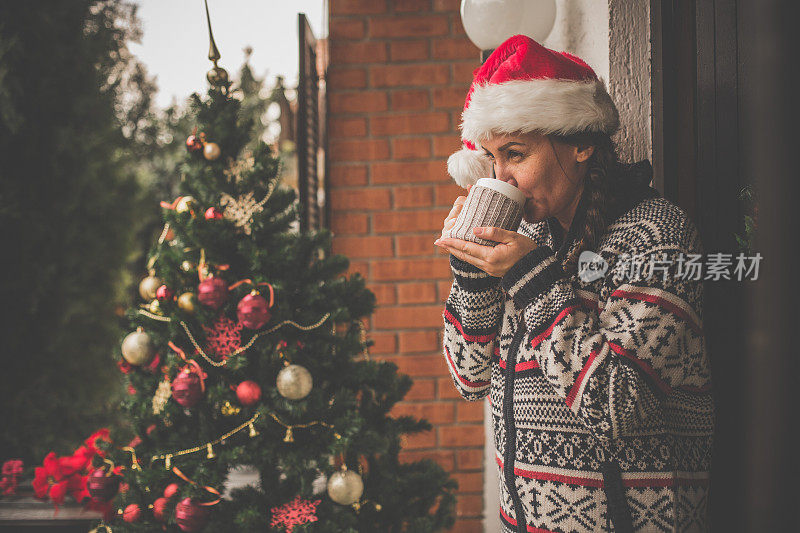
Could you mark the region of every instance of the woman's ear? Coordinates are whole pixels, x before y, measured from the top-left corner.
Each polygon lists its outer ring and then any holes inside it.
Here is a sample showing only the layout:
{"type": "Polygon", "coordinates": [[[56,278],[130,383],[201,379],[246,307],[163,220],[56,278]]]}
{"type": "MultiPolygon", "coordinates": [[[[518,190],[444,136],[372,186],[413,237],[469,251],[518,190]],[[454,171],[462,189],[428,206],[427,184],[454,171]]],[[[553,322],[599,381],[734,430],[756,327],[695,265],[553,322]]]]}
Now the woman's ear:
{"type": "Polygon", "coordinates": [[[576,148],[576,161],[580,163],[587,161],[591,157],[594,152],[594,145],[577,145],[576,148]]]}

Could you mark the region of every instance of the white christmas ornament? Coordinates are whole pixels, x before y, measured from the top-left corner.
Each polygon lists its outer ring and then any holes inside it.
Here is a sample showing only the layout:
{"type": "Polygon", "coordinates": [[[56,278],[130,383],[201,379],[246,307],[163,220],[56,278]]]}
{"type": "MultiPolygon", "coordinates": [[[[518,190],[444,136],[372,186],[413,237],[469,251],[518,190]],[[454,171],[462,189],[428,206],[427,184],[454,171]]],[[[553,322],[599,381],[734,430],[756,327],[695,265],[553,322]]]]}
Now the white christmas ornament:
{"type": "Polygon", "coordinates": [[[276,382],[278,392],[284,397],[291,400],[298,400],[307,396],[310,392],[313,386],[313,380],[309,371],[303,366],[293,364],[285,367],[279,372],[276,382]]]}
{"type": "Polygon", "coordinates": [[[556,0],[462,0],[460,12],[463,24],[468,37],[480,50],[491,50],[496,48],[508,38],[519,34],[526,35],[539,43],[551,33],[556,17],[556,0]]]}
{"type": "Polygon", "coordinates": [[[360,475],[350,470],[341,470],[333,474],[328,481],[327,486],[328,496],[335,502],[342,505],[351,505],[359,500],[363,492],[363,482],[360,475]]]}

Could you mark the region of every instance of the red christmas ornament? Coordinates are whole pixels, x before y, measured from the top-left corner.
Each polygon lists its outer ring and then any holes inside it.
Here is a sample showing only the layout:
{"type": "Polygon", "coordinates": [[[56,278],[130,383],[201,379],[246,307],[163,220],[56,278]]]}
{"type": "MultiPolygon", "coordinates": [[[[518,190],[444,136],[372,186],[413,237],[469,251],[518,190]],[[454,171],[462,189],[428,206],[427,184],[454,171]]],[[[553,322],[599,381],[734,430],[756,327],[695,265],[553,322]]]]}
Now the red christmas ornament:
{"type": "Polygon", "coordinates": [[[201,282],[198,287],[197,297],[202,304],[217,310],[225,301],[228,295],[228,287],[226,282],[221,278],[210,276],[201,282]]]}
{"type": "Polygon", "coordinates": [[[238,350],[241,346],[241,332],[243,325],[235,322],[223,315],[221,315],[213,325],[212,327],[202,326],[206,336],[207,351],[214,355],[224,357],[232,354],[238,350]]]}
{"type": "Polygon", "coordinates": [[[223,218],[223,213],[214,207],[209,207],[205,212],[205,218],[208,220],[217,220],[223,218]]]}
{"type": "Polygon", "coordinates": [[[202,150],[204,147],[203,143],[199,137],[195,135],[190,135],[186,141],[186,145],[187,149],[191,152],[196,152],[202,150]]]}
{"type": "Polygon", "coordinates": [[[111,501],[119,490],[120,480],[119,476],[113,474],[109,475],[103,468],[98,468],[91,473],[87,482],[87,490],[92,500],[97,503],[102,503],[111,501]]]}
{"type": "Polygon", "coordinates": [[[175,518],[179,528],[183,531],[194,532],[201,530],[208,523],[209,517],[208,509],[200,505],[190,498],[187,497],[177,504],[175,510],[175,518]]]}
{"type": "Polygon", "coordinates": [[[140,507],[136,504],[129,504],[125,509],[123,513],[123,521],[130,523],[137,522],[141,517],[141,511],[140,507]]]}
{"type": "Polygon", "coordinates": [[[238,397],[240,403],[245,406],[250,406],[256,404],[261,398],[262,392],[260,386],[255,382],[251,380],[247,380],[242,382],[237,386],[236,391],[237,399],[238,397]]]}
{"type": "Polygon", "coordinates": [[[184,407],[189,408],[195,405],[203,396],[203,389],[200,376],[195,372],[188,369],[183,369],[172,382],[171,387],[173,397],[178,404],[184,407]]]}
{"type": "Polygon", "coordinates": [[[239,322],[249,329],[258,329],[265,325],[271,317],[266,299],[262,296],[256,293],[250,293],[241,300],[237,306],[237,314],[239,322]]]}
{"type": "Polygon", "coordinates": [[[174,296],[174,292],[170,288],[165,285],[161,285],[156,292],[156,296],[157,300],[161,302],[165,301],[172,300],[174,296]]]}
{"type": "Polygon", "coordinates": [[[153,515],[156,520],[163,523],[167,520],[165,515],[166,511],[166,507],[169,503],[169,499],[165,497],[160,497],[155,500],[153,504],[153,515]]]}
{"type": "Polygon", "coordinates": [[[167,486],[164,490],[163,496],[167,498],[171,498],[177,493],[179,489],[179,485],[175,483],[172,483],[167,486]]]}
{"type": "Polygon", "coordinates": [[[294,526],[317,521],[316,510],[317,505],[322,501],[318,499],[313,501],[307,500],[302,500],[298,494],[294,500],[278,507],[271,508],[272,516],[271,527],[284,527],[287,533],[292,533],[294,526]]]}

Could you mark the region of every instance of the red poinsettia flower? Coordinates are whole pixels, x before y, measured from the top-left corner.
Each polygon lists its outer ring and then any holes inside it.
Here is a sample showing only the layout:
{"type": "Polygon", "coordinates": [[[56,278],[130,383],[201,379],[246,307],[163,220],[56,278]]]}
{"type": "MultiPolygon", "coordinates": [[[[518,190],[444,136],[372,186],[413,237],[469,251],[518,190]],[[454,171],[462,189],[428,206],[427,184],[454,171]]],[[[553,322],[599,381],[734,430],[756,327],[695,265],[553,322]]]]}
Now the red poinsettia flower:
{"type": "Polygon", "coordinates": [[[104,458],[106,456],[105,452],[96,446],[100,442],[111,443],[109,428],[101,428],[91,435],[84,443],[85,445],[92,453],[104,458]]]}
{"type": "Polygon", "coordinates": [[[23,461],[18,459],[12,459],[5,462],[2,467],[2,475],[7,476],[13,476],[21,474],[23,470],[23,461]]]}
{"type": "Polygon", "coordinates": [[[87,467],[95,454],[87,446],[81,446],[74,452],[72,456],[66,456],[58,459],[60,465],[64,476],[70,476],[76,473],[83,472],[87,467]]]}
{"type": "Polygon", "coordinates": [[[0,481],[0,490],[3,495],[15,495],[17,491],[18,483],[16,476],[4,476],[0,481]]]}
{"type": "Polygon", "coordinates": [[[88,475],[83,475],[75,474],[68,479],[67,487],[70,494],[77,502],[82,502],[84,499],[89,497],[88,488],[87,490],[88,475]]]}
{"type": "Polygon", "coordinates": [[[36,467],[34,474],[34,479],[32,483],[35,495],[38,499],[45,499],[49,494],[52,486],[63,481],[64,476],[59,462],[54,452],[50,452],[44,459],[42,467],[36,467]]]}

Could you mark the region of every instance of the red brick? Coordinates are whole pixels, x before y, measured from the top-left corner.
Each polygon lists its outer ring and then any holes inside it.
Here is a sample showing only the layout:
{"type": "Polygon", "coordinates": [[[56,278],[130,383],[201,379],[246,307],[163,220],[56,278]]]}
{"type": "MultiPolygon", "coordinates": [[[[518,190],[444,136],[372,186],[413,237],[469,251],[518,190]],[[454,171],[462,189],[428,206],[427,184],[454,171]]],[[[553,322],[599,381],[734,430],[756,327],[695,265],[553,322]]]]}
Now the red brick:
{"type": "Polygon", "coordinates": [[[330,42],[335,42],[348,39],[360,39],[364,37],[365,31],[365,24],[363,19],[334,18],[330,23],[329,30],[330,42]]]}
{"type": "Polygon", "coordinates": [[[400,256],[431,255],[435,254],[437,249],[433,242],[439,235],[444,219],[440,221],[439,233],[435,234],[417,235],[405,235],[396,237],[397,255],[400,256]]]}
{"type": "Polygon", "coordinates": [[[469,518],[465,518],[461,519],[457,519],[452,529],[448,530],[448,533],[484,533],[483,518],[477,518],[471,519],[469,518]]]}
{"type": "Polygon", "coordinates": [[[449,24],[447,15],[429,15],[425,16],[400,16],[381,18],[369,18],[369,34],[371,38],[425,37],[445,35],[449,33],[449,24]]]}
{"type": "Polygon", "coordinates": [[[330,148],[328,153],[331,161],[351,162],[356,161],[384,160],[389,158],[389,144],[387,140],[381,139],[364,139],[362,140],[331,140],[330,144],[330,148]]]}
{"type": "Polygon", "coordinates": [[[484,418],[484,402],[457,402],[457,418],[458,422],[482,422],[484,418]]]}
{"type": "Polygon", "coordinates": [[[362,92],[334,93],[330,95],[329,103],[329,107],[331,114],[342,113],[364,113],[380,111],[384,111],[388,109],[388,99],[386,93],[377,91],[360,91],[362,92]]]}
{"type": "Polygon", "coordinates": [[[433,137],[433,152],[434,156],[439,157],[446,158],[460,149],[461,149],[462,144],[460,136],[456,135],[438,135],[433,137]]]}
{"type": "Polygon", "coordinates": [[[437,185],[435,188],[435,205],[440,206],[447,206],[451,208],[458,196],[467,196],[467,191],[453,182],[451,182],[446,185],[437,185]]]}
{"type": "Polygon", "coordinates": [[[437,39],[432,42],[432,57],[435,59],[475,59],[479,60],[481,52],[468,38],[448,38],[446,39],[437,39]]]}
{"type": "MultiPolygon", "coordinates": [[[[435,399],[435,379],[415,379],[411,388],[404,398],[405,401],[414,400],[420,401],[425,400],[431,400],[435,399]]],[[[402,335],[402,331],[401,333],[398,335],[402,335]]]]}
{"type": "Polygon", "coordinates": [[[395,62],[400,61],[416,61],[429,59],[430,55],[430,45],[428,40],[404,40],[402,41],[395,41],[390,43],[390,50],[389,52],[391,61],[395,62]]]}
{"type": "Polygon", "coordinates": [[[345,234],[360,234],[367,233],[368,229],[368,216],[364,214],[342,213],[343,214],[333,213],[331,224],[333,233],[338,235],[345,234]]]}
{"type": "Polygon", "coordinates": [[[466,401],[460,394],[456,388],[452,378],[453,377],[440,378],[437,382],[438,399],[456,399],[460,401],[466,401]]]}
{"type": "Polygon", "coordinates": [[[443,325],[442,313],[443,307],[438,305],[398,307],[388,307],[378,308],[373,316],[375,323],[377,329],[401,329],[435,327],[443,325]]]}
{"type": "Polygon", "coordinates": [[[459,35],[467,35],[461,19],[460,15],[452,16],[452,21],[453,21],[451,34],[456,36],[459,35]]]}
{"type": "Polygon", "coordinates": [[[449,211],[443,211],[383,212],[376,213],[373,220],[375,233],[381,233],[410,232],[431,231],[430,240],[432,244],[436,237],[440,236],[443,225],[443,222],[449,211]]]}
{"type": "Polygon", "coordinates": [[[459,472],[460,473],[455,473],[451,476],[459,483],[458,493],[483,492],[483,480],[484,476],[482,472],[467,473],[459,472]]]}
{"type": "Polygon", "coordinates": [[[446,165],[444,161],[430,161],[426,162],[394,162],[372,163],[371,167],[372,173],[372,183],[379,184],[398,183],[402,184],[409,183],[434,182],[452,182],[452,178],[446,173],[446,165]]]}
{"type": "Polygon", "coordinates": [[[368,236],[366,237],[337,237],[333,241],[332,249],[334,253],[340,253],[352,258],[392,257],[393,253],[392,241],[391,237],[368,236]]]}
{"type": "MultiPolygon", "coordinates": [[[[456,458],[459,471],[478,470],[482,470],[484,459],[483,443],[481,443],[481,448],[462,450],[458,450],[456,453],[456,458]]],[[[481,426],[481,434],[483,434],[483,429],[481,426]]]]}
{"type": "Polygon", "coordinates": [[[370,67],[370,77],[373,87],[422,86],[440,85],[448,83],[450,76],[450,65],[446,63],[441,64],[381,65],[374,65],[370,67]]]}
{"type": "Polygon", "coordinates": [[[430,11],[431,5],[431,0],[393,0],[392,4],[396,12],[421,12],[430,11]]]}
{"type": "Polygon", "coordinates": [[[374,14],[386,12],[387,9],[386,0],[336,0],[330,3],[330,16],[354,14],[374,14]]]}
{"type": "Polygon", "coordinates": [[[464,494],[459,494],[456,506],[456,515],[460,517],[481,517],[483,512],[483,498],[482,494],[478,495],[464,494]]]}
{"type": "Polygon", "coordinates": [[[385,116],[375,116],[370,119],[371,135],[389,135],[412,134],[447,132],[451,130],[449,113],[431,112],[429,113],[417,113],[401,114],[385,116]]]}
{"type": "Polygon", "coordinates": [[[455,411],[453,402],[444,402],[408,403],[402,402],[395,405],[391,411],[392,416],[397,417],[405,415],[426,419],[434,425],[445,423],[453,423],[455,416],[455,411]]]}
{"type": "MultiPolygon", "coordinates": [[[[390,98],[392,110],[403,111],[411,111],[428,109],[430,105],[429,91],[425,90],[418,90],[400,90],[392,91],[390,98]]],[[[374,132],[372,134],[379,134],[374,132]]]]}
{"type": "MultiPolygon", "coordinates": [[[[397,138],[392,140],[392,159],[429,159],[431,155],[431,144],[430,137],[425,137],[403,138],[397,138]]],[[[432,188],[427,190],[432,192],[432,188]]],[[[432,194],[431,196],[431,204],[432,202],[432,194]]]]}
{"type": "Polygon", "coordinates": [[[401,438],[401,445],[402,449],[407,450],[430,449],[436,447],[436,434],[434,430],[429,430],[423,432],[411,435],[403,435],[401,438]]]}
{"type": "Polygon", "coordinates": [[[398,333],[398,353],[415,353],[436,351],[440,349],[438,341],[438,333],[434,330],[423,330],[419,331],[402,331],[398,333]]]}
{"type": "Polygon", "coordinates": [[[436,302],[436,288],[435,283],[431,282],[422,283],[419,282],[415,283],[408,283],[398,284],[397,288],[398,302],[400,304],[431,303],[436,302]]]}
{"type": "Polygon", "coordinates": [[[336,68],[329,69],[326,79],[328,94],[333,95],[337,89],[349,89],[366,88],[366,69],[356,68],[336,68]]]}
{"type": "Polygon", "coordinates": [[[452,87],[437,87],[433,89],[433,102],[435,108],[450,108],[463,109],[468,89],[461,86],[454,86],[452,87]]]}
{"type": "Polygon", "coordinates": [[[441,426],[437,428],[439,435],[439,442],[441,447],[458,447],[481,446],[484,444],[485,438],[483,425],[467,425],[441,426]]]}
{"type": "Polygon", "coordinates": [[[353,43],[342,43],[335,41],[331,43],[330,52],[331,62],[338,64],[348,64],[385,62],[388,58],[387,48],[386,44],[372,41],[353,43]]]}
{"type": "Polygon", "coordinates": [[[354,186],[367,184],[367,167],[364,165],[354,165],[332,164],[329,170],[328,176],[331,186],[335,187],[342,186],[354,186]]]}
{"type": "Polygon", "coordinates": [[[455,83],[461,83],[468,84],[473,81],[473,71],[480,66],[479,58],[474,61],[466,62],[456,62],[452,64],[453,70],[453,76],[452,81],[455,83]]]}
{"type": "Polygon", "coordinates": [[[373,273],[375,281],[433,279],[440,279],[449,277],[451,273],[450,266],[448,262],[441,259],[394,259],[390,260],[382,260],[373,262],[373,273]]]}
{"type": "Polygon", "coordinates": [[[370,354],[393,354],[397,353],[396,335],[394,333],[376,332],[370,332],[367,336],[368,340],[374,340],[374,345],[369,348],[370,354]]]}
{"type": "Polygon", "coordinates": [[[417,356],[403,355],[405,356],[385,357],[382,360],[394,363],[398,368],[399,372],[414,377],[439,377],[448,372],[446,364],[442,355],[428,356],[417,356]]]}
{"type": "Polygon", "coordinates": [[[461,0],[433,0],[433,9],[436,11],[444,11],[459,12],[460,8],[461,0]]]}
{"type": "Polygon", "coordinates": [[[398,458],[400,462],[409,463],[419,461],[425,459],[431,459],[437,463],[446,471],[451,471],[454,469],[455,461],[453,451],[435,450],[430,451],[403,451],[398,454],[398,458]]]}
{"type": "Polygon", "coordinates": [[[367,284],[367,288],[375,294],[376,298],[377,306],[392,305],[396,303],[396,291],[394,283],[380,283],[378,284],[373,283],[367,284]]]}
{"type": "Polygon", "coordinates": [[[361,274],[365,278],[369,279],[369,263],[365,261],[351,261],[348,269],[346,274],[351,275],[357,273],[361,274]]]}
{"type": "MultiPolygon", "coordinates": [[[[433,205],[433,188],[428,186],[402,186],[393,188],[394,204],[394,208],[425,207],[433,205]]],[[[398,151],[407,150],[411,145],[418,144],[424,144],[429,141],[425,138],[421,139],[395,139],[393,142],[393,152],[395,157],[398,157],[398,151]],[[414,141],[407,143],[398,143],[401,141],[414,141]]],[[[424,151],[424,148],[417,146],[418,151],[424,151]]]]}
{"type": "Polygon", "coordinates": [[[365,136],[367,131],[367,122],[365,118],[334,118],[329,120],[328,129],[328,133],[329,137],[334,138],[361,137],[365,136]]]}
{"type": "Polygon", "coordinates": [[[451,279],[446,281],[437,281],[437,286],[439,298],[439,302],[445,302],[449,296],[449,294],[452,288],[452,283],[451,279]]]}
{"type": "Polygon", "coordinates": [[[390,189],[366,188],[360,189],[335,189],[331,191],[330,199],[332,208],[337,212],[351,210],[380,210],[389,209],[391,204],[390,199],[390,189]]]}

